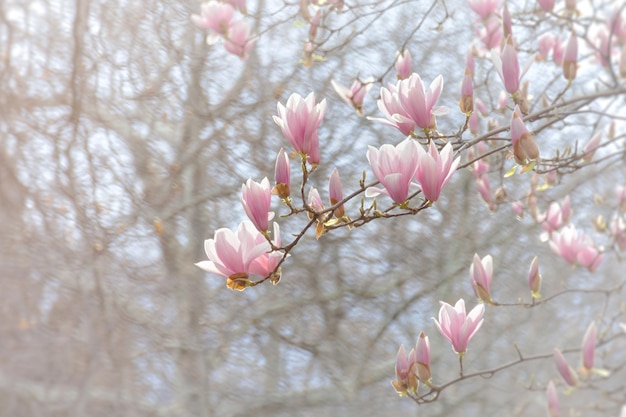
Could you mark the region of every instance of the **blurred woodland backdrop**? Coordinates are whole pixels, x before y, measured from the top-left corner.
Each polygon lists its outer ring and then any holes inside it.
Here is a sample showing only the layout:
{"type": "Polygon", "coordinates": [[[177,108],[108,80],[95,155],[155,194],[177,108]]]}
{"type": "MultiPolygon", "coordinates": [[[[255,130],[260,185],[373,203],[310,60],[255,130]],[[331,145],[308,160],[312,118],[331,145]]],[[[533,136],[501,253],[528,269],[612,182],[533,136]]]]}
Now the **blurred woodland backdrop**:
{"type": "MultiPolygon", "coordinates": [[[[220,44],[207,46],[205,33],[191,23],[190,14],[199,14],[200,2],[188,0],[3,0],[0,15],[0,416],[222,416],[390,416],[403,414],[429,416],[534,416],[546,413],[545,385],[557,375],[551,355],[555,345],[565,350],[573,365],[586,327],[594,319],[599,327],[598,363],[611,372],[567,396],[559,386],[564,415],[617,416],[626,396],[626,336],[618,324],[626,321],[624,253],[607,233],[594,231],[593,218],[622,216],[614,187],[626,183],[624,158],[625,84],[614,61],[603,68],[595,60],[593,25],[626,8],[622,1],[580,1],[580,24],[559,19],[560,1],[552,14],[541,13],[535,1],[509,1],[521,62],[532,58],[538,36],[550,30],[566,38],[574,28],[582,43],[580,74],[562,100],[603,92],[602,97],[581,100],[531,124],[544,157],[581,147],[599,130],[612,142],[598,150],[596,162],[558,171],[555,185],[536,195],[540,211],[570,194],[576,223],[606,249],[605,259],[594,273],[570,266],[539,239],[542,229],[530,215],[518,218],[509,203],[525,198],[532,173],[502,178],[511,162],[493,154],[491,187],[507,186],[491,210],[478,193],[470,168],[458,169],[435,206],[414,216],[372,222],[361,228],[337,230],[318,239],[309,232],[283,265],[283,281],[236,292],[226,289],[223,278],[205,273],[193,264],[206,258],[202,245],[218,227],[235,227],[245,216],[240,200],[241,184],[248,178],[272,178],[277,149],[290,147],[271,117],[293,92],[327,98],[328,110],[320,131],[321,163],[310,179],[325,197],[329,174],[336,167],[340,171],[345,194],[357,189],[364,170],[373,179],[365,155],[368,145],[397,144],[404,138],[395,129],[359,116],[331,89],[331,79],[343,84],[373,76],[377,81],[363,103],[365,116],[382,117],[376,105],[379,87],[395,80],[395,54],[405,46],[413,54],[413,67],[427,83],[442,73],[446,82],[439,103],[451,107],[450,115],[438,118],[440,132],[458,129],[465,119],[457,106],[467,51],[471,49],[476,17],[464,0],[346,1],[341,10],[326,4],[312,55],[302,55],[310,27],[297,1],[248,0],[245,18],[258,38],[246,61],[226,52],[220,44]],[[412,346],[421,330],[431,337],[433,379],[441,382],[458,376],[458,360],[432,322],[442,300],[452,303],[463,297],[470,308],[476,304],[467,273],[474,254],[494,256],[493,298],[510,306],[487,308],[483,327],[473,340],[463,363],[467,372],[495,367],[525,355],[548,355],[485,378],[467,380],[450,387],[433,403],[421,406],[398,396],[391,386],[398,345],[412,346]],[[533,256],[540,256],[544,296],[561,295],[532,309],[513,305],[520,299],[531,302],[526,277],[533,256]]],[[[531,110],[539,108],[544,97],[555,97],[567,86],[558,64],[535,61],[528,74],[531,110]]],[[[511,118],[496,111],[501,83],[488,56],[476,58],[475,89],[501,127],[511,118]]],[[[302,225],[296,218],[279,219],[285,240],[302,225]]],[[[481,122],[481,135],[489,131],[486,117],[481,122]]],[[[345,208],[357,213],[358,201],[345,208]]]]}

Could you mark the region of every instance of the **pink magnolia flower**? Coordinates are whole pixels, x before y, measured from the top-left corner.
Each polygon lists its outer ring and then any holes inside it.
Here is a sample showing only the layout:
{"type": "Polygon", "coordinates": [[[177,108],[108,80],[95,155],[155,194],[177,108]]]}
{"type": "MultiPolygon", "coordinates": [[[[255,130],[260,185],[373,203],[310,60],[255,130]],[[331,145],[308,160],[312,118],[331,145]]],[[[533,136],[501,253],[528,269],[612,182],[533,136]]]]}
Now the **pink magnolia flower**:
{"type": "Polygon", "coordinates": [[[398,204],[403,204],[408,199],[409,188],[412,184],[413,178],[418,166],[418,146],[412,139],[407,138],[395,147],[389,144],[383,144],[379,150],[369,145],[367,153],[367,157],[375,176],[384,188],[368,187],[364,194],[368,197],[374,197],[380,194],[387,194],[398,204]]]}
{"type": "Polygon", "coordinates": [[[438,200],[441,190],[450,179],[452,175],[455,171],[460,161],[460,156],[453,160],[453,149],[451,144],[447,143],[439,153],[433,142],[431,142],[427,153],[421,145],[417,145],[417,149],[419,157],[418,167],[415,173],[415,179],[420,183],[422,192],[427,200],[433,202],[438,200]]]}
{"type": "Polygon", "coordinates": [[[340,97],[357,110],[358,114],[362,116],[363,112],[362,105],[365,97],[373,85],[374,79],[370,77],[363,82],[355,80],[350,88],[344,86],[337,83],[333,80],[331,80],[331,84],[340,97]]]}
{"type": "Polygon", "coordinates": [[[569,195],[567,195],[560,204],[556,202],[551,203],[546,213],[539,213],[536,220],[541,223],[542,227],[549,233],[559,229],[569,222],[569,219],[571,215],[571,207],[569,195]]]}
{"type": "Polygon", "coordinates": [[[272,193],[278,195],[279,197],[284,199],[289,197],[290,193],[290,166],[289,157],[282,147],[277,156],[275,167],[275,186],[272,190],[272,193]]]}
{"type": "Polygon", "coordinates": [[[555,43],[555,39],[552,33],[545,33],[538,38],[538,52],[537,59],[546,59],[553,48],[555,43]]]}
{"type": "MultiPolygon", "coordinates": [[[[272,251],[263,253],[250,264],[250,273],[265,277],[276,271],[280,262],[283,257],[283,253],[276,251],[272,251]]],[[[273,224],[273,235],[272,244],[277,248],[281,248],[281,241],[279,224],[275,222],[273,224]]],[[[256,235],[255,243],[260,244],[264,241],[267,242],[267,239],[260,233],[256,235]]],[[[280,278],[280,271],[277,271],[278,275],[276,281],[273,283],[277,283],[280,278]]]]}
{"type": "Polygon", "coordinates": [[[476,178],[476,185],[480,195],[484,201],[490,205],[494,203],[494,197],[490,187],[489,176],[484,175],[476,178]]]}
{"type": "Polygon", "coordinates": [[[470,276],[472,287],[477,297],[487,303],[491,303],[490,286],[493,274],[493,261],[491,255],[487,255],[481,259],[477,254],[475,254],[470,269],[470,276]]]}
{"type": "Polygon", "coordinates": [[[553,251],[559,255],[571,264],[585,267],[592,272],[596,269],[603,259],[603,255],[594,245],[592,240],[582,232],[578,232],[573,225],[568,225],[559,231],[553,232],[551,236],[550,245],[553,251]]]}
{"type": "Polygon", "coordinates": [[[242,20],[241,21],[231,22],[228,32],[225,35],[225,40],[224,45],[226,50],[231,54],[239,56],[242,60],[246,60],[251,49],[255,41],[256,40],[250,37],[250,29],[249,25],[246,21],[242,20]]]}
{"type": "Polygon", "coordinates": [[[528,276],[528,282],[533,298],[539,298],[540,294],[539,292],[541,287],[542,281],[542,277],[539,271],[538,257],[536,255],[532,261],[529,269],[528,276]]]}
{"type": "Polygon", "coordinates": [[[591,161],[601,141],[602,133],[601,131],[592,136],[592,137],[583,148],[584,155],[583,157],[583,161],[587,162],[591,161]]]}
{"type": "Polygon", "coordinates": [[[312,92],[304,99],[299,95],[294,93],[289,98],[285,107],[279,102],[277,105],[278,116],[273,116],[273,120],[281,129],[284,135],[290,142],[296,151],[307,156],[310,163],[314,165],[319,164],[319,149],[318,128],[324,117],[326,109],[326,99],[315,105],[315,96],[312,92]]]}
{"type": "Polygon", "coordinates": [[[563,57],[562,67],[564,76],[567,80],[571,81],[575,79],[577,70],[578,46],[577,37],[575,33],[572,33],[567,43],[563,57]]]}
{"type": "Polygon", "coordinates": [[[430,351],[429,338],[425,336],[424,332],[421,332],[418,338],[415,349],[415,358],[417,370],[416,371],[418,377],[422,382],[427,383],[431,379],[430,362],[430,351]]]}
{"type": "Polygon", "coordinates": [[[415,122],[408,117],[401,104],[398,93],[398,86],[390,83],[389,88],[381,87],[380,92],[380,98],[377,102],[378,107],[385,117],[386,118],[374,118],[368,117],[369,120],[380,122],[396,128],[401,131],[404,135],[411,135],[415,129],[415,122]]]}
{"type": "MultiPolygon", "coordinates": [[[[419,75],[414,72],[409,78],[398,82],[398,94],[401,105],[405,112],[406,116],[422,129],[428,129],[431,125],[433,116],[443,115],[448,113],[448,109],[442,106],[434,107],[443,89],[443,77],[440,75],[435,78],[427,91],[419,75]]],[[[403,115],[398,116],[403,118],[403,115]]]]}
{"type": "Polygon", "coordinates": [[[557,348],[554,349],[553,357],[558,371],[561,376],[566,383],[571,386],[576,386],[578,383],[578,376],[574,370],[567,362],[561,351],[557,348]]]}
{"type": "Polygon", "coordinates": [[[317,189],[313,187],[309,190],[308,197],[308,204],[314,211],[319,212],[324,210],[324,205],[320,195],[317,189]]]}
{"type": "Polygon", "coordinates": [[[549,417],[560,417],[560,406],[557,392],[555,387],[553,381],[550,381],[546,388],[546,395],[548,407],[548,411],[549,417]]]}
{"type": "Polygon", "coordinates": [[[511,137],[513,148],[513,154],[516,162],[521,165],[525,165],[531,162],[539,159],[539,150],[535,141],[523,122],[521,112],[516,104],[511,120],[511,137]]]}
{"type": "Polygon", "coordinates": [[[596,334],[597,332],[595,322],[592,322],[588,327],[584,335],[582,345],[582,359],[583,367],[587,370],[592,370],[594,363],[594,359],[596,340],[596,334]]]}
{"type": "Polygon", "coordinates": [[[401,396],[405,395],[409,392],[412,393],[416,393],[418,389],[418,380],[416,374],[416,369],[415,365],[416,359],[415,350],[412,349],[408,357],[406,351],[403,345],[401,345],[397,354],[396,367],[395,366],[396,374],[396,381],[392,381],[392,384],[397,393],[401,396]]]}
{"type": "Polygon", "coordinates": [[[243,207],[248,217],[259,231],[267,231],[269,227],[268,221],[273,218],[274,213],[270,212],[271,194],[269,179],[265,178],[259,184],[251,179],[248,179],[246,183],[242,185],[242,201],[243,207]]]}
{"type": "Polygon", "coordinates": [[[387,119],[374,118],[370,120],[376,120],[397,128],[405,135],[409,135],[414,131],[416,126],[422,129],[432,128],[434,116],[447,114],[448,110],[445,106],[435,106],[443,88],[443,79],[440,74],[431,84],[427,92],[419,74],[414,73],[407,79],[399,80],[396,85],[389,85],[389,89],[381,87],[381,97],[378,101],[378,107],[387,119]]]}
{"type": "MultiPolygon", "coordinates": [[[[333,206],[343,200],[343,195],[341,182],[339,174],[336,168],[332,172],[330,178],[329,185],[329,189],[330,205],[333,206]]],[[[334,210],[334,215],[338,218],[343,217],[345,213],[343,205],[341,205],[334,210]]]]}
{"type": "Polygon", "coordinates": [[[480,303],[467,315],[466,313],[464,299],[459,299],[454,307],[440,300],[439,322],[433,318],[435,324],[442,335],[449,340],[452,345],[454,351],[460,354],[466,352],[468,344],[471,339],[481,327],[483,323],[483,317],[485,309],[484,304],[480,303]]]}
{"type": "Polygon", "coordinates": [[[229,4],[220,2],[214,0],[210,0],[207,2],[202,4],[201,9],[201,15],[192,14],[191,19],[196,26],[202,29],[208,29],[210,32],[209,38],[207,38],[207,43],[211,44],[218,40],[216,34],[224,35],[228,32],[230,23],[235,11],[233,7],[229,4]]]}
{"type": "Polygon", "coordinates": [[[476,32],[478,37],[483,43],[487,50],[492,50],[500,45],[504,37],[503,32],[503,26],[499,18],[492,15],[487,20],[483,22],[484,26],[479,28],[476,32]]]}
{"type": "Polygon", "coordinates": [[[461,99],[459,103],[459,106],[462,112],[466,114],[469,114],[473,112],[473,82],[470,68],[466,66],[465,72],[462,83],[461,90],[461,99]]]}
{"type": "Polygon", "coordinates": [[[518,62],[517,52],[511,43],[507,42],[500,55],[493,50],[491,54],[492,60],[498,74],[503,82],[504,85],[507,92],[513,95],[519,93],[521,80],[530,66],[533,60],[529,60],[524,69],[520,71],[519,60],[518,62]]]}
{"type": "Polygon", "coordinates": [[[511,207],[513,211],[517,216],[518,218],[522,218],[524,214],[524,208],[523,203],[519,200],[517,200],[511,203],[511,207]]]}
{"type": "Polygon", "coordinates": [[[470,8],[484,20],[497,9],[500,7],[501,0],[468,0],[468,4],[470,8]]]}
{"type": "Polygon", "coordinates": [[[412,58],[410,53],[407,49],[403,49],[402,53],[398,53],[395,64],[398,79],[401,80],[408,78],[410,76],[412,67],[412,58]]]}
{"type": "Polygon", "coordinates": [[[209,260],[196,263],[198,267],[208,272],[221,275],[227,278],[227,286],[232,289],[244,290],[249,274],[253,272],[252,263],[271,249],[269,242],[264,238],[251,222],[245,221],[239,225],[236,233],[226,228],[221,228],[216,231],[213,239],[204,240],[204,248],[209,260]]]}

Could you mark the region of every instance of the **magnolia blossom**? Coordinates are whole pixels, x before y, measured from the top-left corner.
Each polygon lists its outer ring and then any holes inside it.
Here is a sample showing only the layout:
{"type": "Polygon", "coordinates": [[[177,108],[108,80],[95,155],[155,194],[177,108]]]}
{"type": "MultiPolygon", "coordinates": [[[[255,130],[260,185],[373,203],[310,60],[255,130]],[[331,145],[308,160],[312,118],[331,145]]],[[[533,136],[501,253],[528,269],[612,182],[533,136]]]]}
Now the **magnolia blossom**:
{"type": "Polygon", "coordinates": [[[556,202],[552,202],[549,206],[547,212],[539,214],[538,213],[537,220],[548,233],[552,233],[554,231],[559,229],[569,222],[569,219],[571,215],[571,207],[569,195],[567,195],[560,204],[556,202]]]}
{"type": "Polygon", "coordinates": [[[466,114],[469,114],[473,112],[473,85],[472,74],[470,68],[466,66],[465,72],[462,83],[461,90],[461,99],[459,103],[459,106],[462,112],[466,114]]]}
{"type": "Polygon", "coordinates": [[[377,102],[378,107],[385,117],[386,118],[374,118],[368,117],[369,120],[378,121],[398,129],[405,135],[410,135],[414,131],[416,126],[414,121],[410,120],[406,115],[399,98],[397,85],[391,84],[386,88],[381,86],[380,93],[380,98],[377,102]],[[397,115],[404,115],[401,117],[397,115]]]}
{"type": "Polygon", "coordinates": [[[290,166],[289,157],[282,147],[277,156],[275,167],[275,186],[272,190],[272,193],[278,195],[279,197],[284,199],[289,197],[290,193],[290,166]]]}
{"type": "Polygon", "coordinates": [[[577,68],[578,52],[578,48],[577,37],[575,33],[572,33],[567,43],[563,57],[562,67],[564,76],[567,80],[572,81],[576,76],[577,68]]]}
{"type": "Polygon", "coordinates": [[[516,104],[511,120],[511,137],[513,148],[513,154],[517,163],[521,165],[526,165],[531,161],[535,161],[539,159],[539,150],[535,141],[522,120],[522,114],[518,106],[516,104]]]}
{"type": "Polygon", "coordinates": [[[247,59],[249,51],[250,51],[255,41],[256,40],[250,37],[250,28],[248,23],[243,20],[231,22],[228,32],[225,35],[224,48],[230,53],[238,56],[243,60],[247,59]]]}
{"type": "Polygon", "coordinates": [[[408,79],[399,81],[398,92],[400,102],[408,118],[414,122],[419,127],[423,129],[428,129],[431,125],[433,116],[448,114],[448,109],[442,106],[434,107],[443,89],[443,77],[440,75],[435,78],[430,85],[427,92],[419,74],[413,73],[408,79]]]}
{"type": "Polygon", "coordinates": [[[317,212],[323,211],[324,209],[324,205],[320,195],[317,189],[313,187],[309,190],[308,197],[308,204],[310,208],[317,212]]]}
{"type": "Polygon", "coordinates": [[[560,407],[559,403],[558,394],[554,385],[553,381],[550,381],[546,388],[546,395],[548,407],[548,411],[549,417],[560,417],[560,407]]]}
{"type": "Polygon", "coordinates": [[[542,59],[546,59],[553,48],[555,43],[555,39],[553,33],[545,33],[539,37],[537,41],[538,43],[538,53],[536,58],[540,60],[542,59]]]}
{"type": "Polygon", "coordinates": [[[435,106],[443,88],[443,78],[440,74],[434,79],[427,92],[419,75],[414,73],[407,79],[399,80],[396,85],[389,85],[389,89],[382,87],[380,93],[381,97],[378,101],[378,107],[387,119],[372,119],[398,128],[402,133],[409,135],[418,127],[422,129],[432,128],[434,116],[447,114],[448,110],[445,106],[435,106]]]}
{"type": "Polygon", "coordinates": [[[419,383],[417,378],[415,365],[416,361],[416,357],[415,350],[411,350],[410,354],[407,357],[406,350],[402,344],[398,350],[395,371],[396,369],[396,380],[391,382],[397,393],[401,396],[406,395],[408,392],[413,394],[417,392],[419,383]]]}
{"type": "Polygon", "coordinates": [[[403,49],[402,53],[398,53],[395,64],[398,79],[401,80],[408,78],[411,73],[412,63],[412,58],[410,53],[407,49],[403,49]]]}
{"type": "Polygon", "coordinates": [[[528,276],[528,284],[532,294],[533,298],[539,298],[540,294],[539,292],[541,287],[542,281],[542,277],[539,271],[539,265],[537,256],[535,256],[532,261],[529,269],[528,276]]]}
{"type": "Polygon", "coordinates": [[[407,138],[395,147],[389,144],[383,144],[379,150],[369,145],[367,153],[367,158],[374,174],[384,188],[368,187],[364,194],[368,197],[374,197],[380,194],[388,194],[397,204],[403,204],[408,199],[409,188],[412,184],[414,176],[418,167],[418,146],[411,138],[407,138]]]}
{"type": "Polygon", "coordinates": [[[470,269],[470,275],[472,287],[477,297],[478,297],[483,301],[487,303],[491,303],[490,286],[493,274],[493,261],[491,255],[487,255],[481,259],[477,254],[475,254],[470,269]]]}
{"type": "Polygon", "coordinates": [[[491,15],[483,22],[484,26],[477,29],[477,35],[479,39],[483,42],[484,46],[487,50],[491,50],[499,46],[504,38],[503,31],[503,27],[502,22],[495,15],[491,15]]]}
{"type": "Polygon", "coordinates": [[[418,168],[415,173],[415,179],[420,183],[422,192],[427,200],[433,202],[438,200],[441,190],[450,179],[457,167],[460,161],[460,156],[453,160],[453,149],[451,144],[447,143],[439,153],[433,142],[431,142],[427,153],[421,145],[417,145],[417,149],[419,156],[418,168]]]}
{"type": "Polygon", "coordinates": [[[425,336],[424,332],[421,332],[418,338],[415,349],[415,361],[417,369],[416,372],[418,377],[422,382],[427,383],[431,379],[430,362],[430,349],[429,338],[425,336]]]}
{"type": "Polygon", "coordinates": [[[555,348],[553,354],[554,361],[558,371],[561,376],[566,383],[571,386],[576,386],[578,383],[578,376],[574,370],[567,362],[561,351],[557,348],[555,348]]]}
{"type": "Polygon", "coordinates": [[[532,60],[529,60],[524,69],[520,71],[520,68],[516,49],[511,43],[507,42],[499,55],[496,51],[492,51],[491,56],[492,60],[497,72],[504,84],[506,91],[511,94],[514,95],[518,93],[520,89],[521,79],[529,69],[532,60]]]}
{"type": "Polygon", "coordinates": [[[196,263],[197,266],[206,271],[226,277],[229,288],[243,290],[250,273],[255,273],[256,268],[253,264],[255,260],[271,250],[270,244],[260,233],[250,221],[244,221],[239,226],[236,233],[226,228],[221,228],[216,231],[213,239],[204,240],[204,248],[209,260],[196,263]]]}
{"type": "Polygon", "coordinates": [[[485,309],[484,304],[481,303],[474,307],[469,314],[466,314],[464,299],[459,299],[454,307],[440,300],[439,322],[433,318],[438,329],[443,336],[449,340],[452,345],[454,351],[460,354],[466,352],[469,341],[481,327],[483,323],[483,317],[485,309]]]}
{"type": "Polygon", "coordinates": [[[583,157],[583,161],[587,162],[591,161],[600,143],[602,135],[601,131],[592,136],[592,137],[583,148],[584,155],[583,157]]]}
{"type": "Polygon", "coordinates": [[[198,27],[202,29],[208,29],[210,32],[209,38],[206,39],[208,44],[214,43],[217,39],[216,34],[220,35],[224,35],[228,32],[230,23],[235,11],[235,9],[229,4],[213,0],[203,3],[201,7],[201,15],[192,14],[191,17],[192,22],[198,27]]]}
{"type": "Polygon", "coordinates": [[[373,85],[374,79],[370,77],[363,82],[355,80],[350,88],[344,86],[337,83],[333,80],[331,80],[331,84],[340,97],[357,110],[358,114],[362,116],[363,112],[362,105],[365,97],[373,85]]]}
{"type": "Polygon", "coordinates": [[[277,105],[278,116],[273,116],[273,120],[281,129],[284,135],[289,141],[297,152],[306,155],[310,163],[315,165],[319,164],[319,149],[318,128],[324,117],[326,109],[326,100],[324,99],[318,104],[315,103],[315,96],[312,92],[304,99],[299,95],[294,93],[289,98],[285,107],[279,102],[277,105]]]}
{"type": "MultiPolygon", "coordinates": [[[[252,262],[250,266],[250,273],[265,277],[271,274],[278,274],[273,281],[275,284],[280,278],[280,270],[277,271],[278,266],[284,255],[280,251],[264,252],[252,262]]],[[[273,233],[272,244],[277,248],[281,248],[281,241],[279,224],[275,222],[273,224],[273,233]]],[[[255,243],[260,244],[264,241],[267,242],[267,239],[260,233],[256,235],[255,243]]]]}
{"type": "Polygon", "coordinates": [[[592,370],[594,363],[594,359],[596,339],[596,334],[597,332],[595,322],[592,322],[588,327],[584,335],[582,345],[582,359],[583,367],[587,370],[592,370]]]}
{"type": "MultiPolygon", "coordinates": [[[[335,168],[331,174],[329,182],[329,193],[331,207],[343,200],[343,195],[341,182],[339,174],[337,169],[335,168]]],[[[334,215],[338,218],[343,217],[345,213],[343,205],[341,205],[334,210],[334,215]]]]}
{"type": "Polygon", "coordinates": [[[603,254],[595,247],[593,242],[590,237],[586,236],[583,232],[578,232],[573,225],[568,225],[559,231],[553,232],[551,236],[550,245],[553,251],[559,255],[571,264],[586,267],[592,272],[598,267],[603,258],[603,254]]]}
{"type": "Polygon", "coordinates": [[[268,221],[273,218],[274,213],[270,212],[271,198],[271,191],[269,179],[265,178],[259,184],[251,179],[248,179],[246,183],[242,185],[242,201],[243,207],[248,217],[259,231],[267,231],[269,227],[268,221]]]}
{"type": "Polygon", "coordinates": [[[563,60],[564,48],[562,40],[558,37],[555,37],[552,52],[553,54],[552,59],[554,63],[558,65],[562,65],[563,60]]]}
{"type": "Polygon", "coordinates": [[[468,4],[471,9],[481,17],[481,19],[485,19],[496,10],[500,7],[501,0],[468,0],[468,4]]]}

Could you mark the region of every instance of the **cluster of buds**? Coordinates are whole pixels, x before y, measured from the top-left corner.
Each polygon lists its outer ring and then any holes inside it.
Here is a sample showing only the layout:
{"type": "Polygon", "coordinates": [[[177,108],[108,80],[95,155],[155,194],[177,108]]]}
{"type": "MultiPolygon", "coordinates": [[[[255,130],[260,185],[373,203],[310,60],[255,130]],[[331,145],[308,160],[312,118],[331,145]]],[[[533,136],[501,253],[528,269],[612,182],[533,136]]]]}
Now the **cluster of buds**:
{"type": "Polygon", "coordinates": [[[245,0],[220,1],[210,0],[202,4],[200,15],[193,14],[191,17],[192,22],[199,28],[207,30],[208,34],[206,40],[207,44],[212,45],[216,43],[219,39],[223,39],[223,43],[226,50],[230,53],[238,56],[243,60],[247,59],[249,53],[256,39],[250,36],[250,27],[246,20],[233,20],[236,9],[246,14],[246,7],[245,0]]]}
{"type": "Polygon", "coordinates": [[[429,385],[431,380],[430,359],[430,349],[429,338],[422,332],[421,332],[416,343],[415,348],[411,350],[408,357],[403,344],[401,345],[397,354],[396,365],[396,380],[392,382],[393,387],[400,396],[417,394],[420,381],[425,384],[429,385]]]}

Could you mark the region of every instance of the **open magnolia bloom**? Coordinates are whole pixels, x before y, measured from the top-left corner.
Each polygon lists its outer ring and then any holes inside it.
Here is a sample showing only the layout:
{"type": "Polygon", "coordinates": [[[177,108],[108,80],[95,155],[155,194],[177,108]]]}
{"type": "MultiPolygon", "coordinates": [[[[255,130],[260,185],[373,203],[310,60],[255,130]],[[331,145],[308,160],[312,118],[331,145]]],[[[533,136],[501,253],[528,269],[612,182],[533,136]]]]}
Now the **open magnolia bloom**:
{"type": "MultiPolygon", "coordinates": [[[[271,252],[271,245],[250,221],[243,221],[235,232],[227,228],[221,228],[216,231],[213,239],[206,239],[204,245],[205,251],[209,260],[196,263],[198,267],[208,272],[227,277],[227,286],[232,289],[241,290],[245,289],[248,283],[250,274],[266,276],[273,272],[282,256],[281,252],[271,252]]],[[[274,222],[274,245],[280,247],[280,235],[278,224],[274,222]]]]}
{"type": "Polygon", "coordinates": [[[466,314],[464,299],[459,299],[454,307],[440,300],[439,320],[433,319],[439,331],[452,345],[453,350],[460,355],[466,352],[469,342],[483,324],[483,318],[485,306],[481,303],[472,309],[469,314],[466,314]]]}

